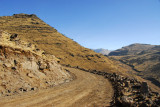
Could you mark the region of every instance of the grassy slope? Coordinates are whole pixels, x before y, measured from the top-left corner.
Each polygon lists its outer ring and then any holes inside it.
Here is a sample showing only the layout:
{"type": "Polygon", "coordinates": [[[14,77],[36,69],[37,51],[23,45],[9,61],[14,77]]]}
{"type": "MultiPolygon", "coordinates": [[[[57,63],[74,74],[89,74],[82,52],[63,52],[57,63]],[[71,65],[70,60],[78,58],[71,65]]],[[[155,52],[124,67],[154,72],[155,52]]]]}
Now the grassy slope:
{"type": "Polygon", "coordinates": [[[55,29],[44,22],[34,15],[29,15],[21,14],[23,15],[18,14],[20,15],[10,16],[6,16],[0,17],[0,29],[4,30],[10,33],[14,33],[18,34],[21,39],[32,43],[36,44],[38,48],[44,49],[46,53],[53,54],[58,58],[60,59],[60,63],[63,64],[67,65],[69,64],[72,66],[79,66],[80,68],[89,69],[93,69],[105,71],[109,72],[118,71],[124,71],[125,73],[125,69],[117,67],[114,63],[114,62],[110,60],[106,57],[91,50],[83,47],[81,46],[77,43],[70,39],[66,37],[60,33],[55,29]]]}
{"type": "Polygon", "coordinates": [[[144,78],[145,78],[152,81],[155,84],[160,87],[160,72],[159,74],[160,70],[160,46],[155,46],[152,48],[147,49],[149,50],[140,50],[142,51],[138,53],[140,54],[132,55],[116,56],[111,56],[111,57],[120,61],[130,66],[137,71],[138,71],[137,74],[144,78]]]}
{"type": "Polygon", "coordinates": [[[150,49],[154,47],[154,45],[144,44],[134,43],[136,44],[132,44],[128,46],[123,47],[120,49],[110,52],[109,56],[118,56],[131,55],[135,55],[139,54],[143,49],[144,51],[150,49]]]}
{"type": "Polygon", "coordinates": [[[77,43],[61,34],[55,29],[47,24],[37,17],[33,15],[32,16],[28,15],[20,15],[16,16],[6,16],[0,17],[0,29],[1,29],[10,33],[16,33],[23,40],[37,45],[37,47],[45,51],[46,53],[55,55],[59,59],[61,64],[65,64],[66,65],[70,64],[72,66],[79,66],[80,68],[89,69],[94,69],[109,72],[115,72],[129,76],[132,76],[129,74],[132,74],[132,69],[123,64],[118,61],[110,60],[109,58],[95,52],[89,49],[85,48],[81,46],[77,43]]]}

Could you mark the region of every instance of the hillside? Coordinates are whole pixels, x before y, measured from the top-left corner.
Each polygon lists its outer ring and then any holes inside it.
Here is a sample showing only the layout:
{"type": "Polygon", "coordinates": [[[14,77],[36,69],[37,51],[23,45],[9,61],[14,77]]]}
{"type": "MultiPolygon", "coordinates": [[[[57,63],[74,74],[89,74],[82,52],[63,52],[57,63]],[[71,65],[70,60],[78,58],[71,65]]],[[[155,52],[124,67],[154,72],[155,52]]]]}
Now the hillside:
{"type": "Polygon", "coordinates": [[[160,46],[140,44],[138,44],[132,45],[124,47],[123,48],[110,53],[111,57],[120,61],[130,66],[135,70],[137,71],[137,75],[141,75],[140,76],[151,81],[155,84],[160,87],[160,46]],[[126,54],[123,53],[124,49],[128,51],[126,54]],[[135,47],[136,46],[136,49],[135,47]]]}
{"type": "Polygon", "coordinates": [[[113,91],[112,86],[108,80],[90,73],[84,72],[77,69],[64,67],[57,63],[57,59],[54,55],[50,55],[46,54],[43,50],[37,49],[37,46],[33,44],[20,40],[17,34],[10,34],[4,31],[0,30],[0,88],[0,103],[1,107],[10,107],[21,106],[19,107],[34,106],[43,107],[50,106],[59,106],[57,107],[64,106],[78,106],[83,104],[83,106],[88,105],[92,106],[93,105],[103,106],[106,105],[110,105],[110,101],[112,100],[113,91]],[[82,99],[91,99],[89,100],[85,100],[85,103],[82,99]],[[56,102],[59,98],[58,103],[56,102]]]}
{"type": "Polygon", "coordinates": [[[160,100],[158,95],[159,88],[150,83],[139,77],[134,75],[135,71],[130,67],[118,61],[103,55],[95,52],[80,45],[71,39],[66,37],[60,33],[55,29],[44,22],[35,15],[33,14],[15,14],[12,16],[6,16],[0,17],[1,40],[0,41],[0,59],[0,69],[2,70],[0,79],[1,79],[0,91],[4,97],[0,97],[0,105],[6,107],[15,106],[19,106],[23,107],[28,106],[38,106],[42,107],[51,106],[56,106],[61,107],[66,106],[70,107],[81,106],[122,106],[132,106],[130,105],[139,106],[145,104],[149,106],[153,105],[160,105],[159,102],[160,100]],[[11,96],[9,95],[22,92],[26,92],[28,93],[18,94],[11,96]],[[150,99],[153,103],[148,102],[150,99]],[[41,90],[35,91],[31,91],[39,89],[41,90]],[[153,87],[150,90],[149,86],[153,87]]]}
{"type": "Polygon", "coordinates": [[[63,65],[67,65],[69,66],[82,68],[87,69],[93,69],[110,72],[125,72],[126,70],[122,68],[120,69],[115,65],[113,61],[110,60],[106,57],[93,51],[93,50],[88,49],[81,46],[77,43],[71,39],[66,37],[60,33],[55,29],[44,22],[35,15],[34,14],[28,15],[30,14],[15,14],[12,16],[6,16],[0,17],[0,29],[1,29],[12,34],[18,34],[20,38],[21,39],[30,43],[33,43],[37,45],[37,48],[44,50],[47,54],[55,55],[59,60],[58,62],[63,65]]]}
{"type": "Polygon", "coordinates": [[[101,48],[99,49],[93,49],[95,52],[100,53],[104,55],[108,55],[111,51],[107,49],[103,49],[101,48]]]}
{"type": "Polygon", "coordinates": [[[118,49],[109,53],[109,56],[117,56],[130,55],[134,55],[138,54],[143,51],[147,50],[154,47],[153,45],[146,44],[142,44],[137,43],[133,44],[132,44],[128,46],[123,47],[120,49],[118,49]]]}
{"type": "Polygon", "coordinates": [[[37,50],[35,45],[22,41],[18,38],[18,35],[14,34],[12,35],[4,31],[0,31],[0,81],[0,96],[9,96],[15,94],[29,91],[33,91],[38,89],[42,89],[55,86],[64,83],[64,82],[72,80],[72,76],[66,71],[60,66],[62,65],[57,64],[57,61],[54,55],[50,56],[42,53],[45,52],[41,50],[37,50]]]}

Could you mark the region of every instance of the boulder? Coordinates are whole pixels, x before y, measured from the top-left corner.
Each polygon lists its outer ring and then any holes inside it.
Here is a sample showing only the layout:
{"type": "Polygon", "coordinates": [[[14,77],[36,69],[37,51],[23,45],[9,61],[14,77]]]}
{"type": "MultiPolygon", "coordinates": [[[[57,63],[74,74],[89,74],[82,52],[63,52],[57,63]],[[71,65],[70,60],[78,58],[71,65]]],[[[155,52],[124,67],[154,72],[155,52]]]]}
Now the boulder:
{"type": "Polygon", "coordinates": [[[122,99],[122,105],[125,107],[131,107],[133,104],[133,98],[127,96],[123,96],[122,99]]]}
{"type": "Polygon", "coordinates": [[[125,83],[125,87],[130,87],[130,81],[126,81],[125,83]]]}
{"type": "Polygon", "coordinates": [[[21,62],[21,64],[23,68],[24,69],[32,71],[36,72],[34,71],[38,71],[38,66],[36,62],[34,61],[23,61],[25,62],[21,62]]]}
{"type": "Polygon", "coordinates": [[[32,73],[28,73],[27,76],[31,78],[36,78],[36,76],[32,73]]]}
{"type": "Polygon", "coordinates": [[[39,65],[39,69],[42,70],[46,69],[47,68],[47,64],[46,63],[42,63],[39,65]]]}
{"type": "Polygon", "coordinates": [[[141,86],[140,91],[143,95],[148,95],[149,93],[149,88],[147,82],[142,82],[141,86]]]}
{"type": "Polygon", "coordinates": [[[18,36],[18,34],[12,34],[10,37],[10,39],[11,41],[17,38],[18,36]]]}
{"type": "Polygon", "coordinates": [[[46,77],[46,75],[44,73],[40,72],[35,72],[37,77],[40,79],[45,79],[46,77]]]}

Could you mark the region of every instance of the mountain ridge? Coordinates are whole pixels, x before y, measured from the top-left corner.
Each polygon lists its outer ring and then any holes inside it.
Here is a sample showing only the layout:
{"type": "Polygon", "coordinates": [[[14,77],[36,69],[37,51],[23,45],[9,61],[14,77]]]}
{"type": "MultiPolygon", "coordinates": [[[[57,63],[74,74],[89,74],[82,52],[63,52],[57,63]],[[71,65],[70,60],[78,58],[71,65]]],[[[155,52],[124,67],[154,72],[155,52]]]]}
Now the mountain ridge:
{"type": "Polygon", "coordinates": [[[155,84],[160,87],[160,74],[159,76],[160,68],[160,45],[156,45],[142,44],[137,44],[133,44],[128,46],[127,46],[123,48],[119,49],[114,52],[112,52],[108,55],[111,55],[109,56],[124,63],[130,66],[137,71],[137,75],[139,75],[144,78],[150,80],[155,84]],[[124,54],[124,49],[128,51],[125,53],[124,54]],[[136,45],[136,47],[136,48],[133,47],[136,45]],[[138,47],[139,46],[140,46],[140,48],[138,47]],[[129,48],[131,47],[132,49],[129,48]],[[143,47],[144,46],[146,47],[143,47]],[[132,53],[133,52],[135,53],[132,53]]]}
{"type": "Polygon", "coordinates": [[[122,49],[118,49],[114,51],[110,52],[109,56],[115,56],[113,55],[117,56],[130,55],[135,55],[139,53],[143,50],[143,51],[146,50],[147,50],[154,47],[156,45],[145,44],[135,43],[130,45],[120,48],[122,49]]]}

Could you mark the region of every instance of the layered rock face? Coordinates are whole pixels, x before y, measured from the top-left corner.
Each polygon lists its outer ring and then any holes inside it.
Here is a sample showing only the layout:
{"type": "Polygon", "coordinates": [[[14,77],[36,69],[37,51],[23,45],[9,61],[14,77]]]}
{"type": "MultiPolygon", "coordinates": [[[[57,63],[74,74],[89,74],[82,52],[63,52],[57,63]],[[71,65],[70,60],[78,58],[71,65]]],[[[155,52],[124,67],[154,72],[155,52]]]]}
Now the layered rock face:
{"type": "Polygon", "coordinates": [[[1,96],[10,95],[18,93],[25,92],[38,89],[50,87],[72,80],[72,79],[68,71],[65,71],[58,63],[57,65],[57,60],[53,55],[49,55],[45,54],[45,52],[39,49],[34,45],[20,40],[17,36],[19,35],[15,34],[12,34],[12,35],[6,32],[2,31],[0,31],[0,82],[0,94],[1,96]]]}

